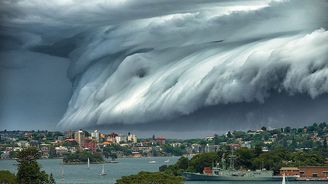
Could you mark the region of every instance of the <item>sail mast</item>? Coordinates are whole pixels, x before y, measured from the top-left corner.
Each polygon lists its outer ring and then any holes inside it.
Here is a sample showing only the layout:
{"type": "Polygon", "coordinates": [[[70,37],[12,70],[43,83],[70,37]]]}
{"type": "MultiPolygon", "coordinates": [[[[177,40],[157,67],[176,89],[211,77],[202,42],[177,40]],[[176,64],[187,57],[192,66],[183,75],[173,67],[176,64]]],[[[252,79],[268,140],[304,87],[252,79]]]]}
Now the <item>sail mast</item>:
{"type": "Polygon", "coordinates": [[[62,164],[61,167],[61,180],[64,181],[64,169],[62,164]]]}
{"type": "Polygon", "coordinates": [[[282,184],[286,184],[285,175],[285,173],[283,173],[283,175],[282,184]]]}

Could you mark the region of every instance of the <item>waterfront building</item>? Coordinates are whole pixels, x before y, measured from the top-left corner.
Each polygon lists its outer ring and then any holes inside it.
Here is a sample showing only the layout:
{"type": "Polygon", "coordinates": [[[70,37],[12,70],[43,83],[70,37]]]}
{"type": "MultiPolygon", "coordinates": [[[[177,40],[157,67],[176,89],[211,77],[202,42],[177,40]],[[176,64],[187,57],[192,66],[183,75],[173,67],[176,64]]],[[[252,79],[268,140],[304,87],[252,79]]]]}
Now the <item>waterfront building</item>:
{"type": "Polygon", "coordinates": [[[300,168],[299,166],[300,173],[300,177],[311,178],[317,178],[328,179],[328,166],[301,166],[300,168]]]}
{"type": "Polygon", "coordinates": [[[63,146],[58,146],[60,147],[55,147],[55,151],[57,155],[62,156],[63,156],[63,155],[68,153],[68,148],[63,146]]]}
{"type": "Polygon", "coordinates": [[[299,168],[295,167],[283,167],[279,170],[280,174],[281,175],[285,174],[285,176],[291,176],[300,175],[300,171],[299,168]]]}
{"type": "Polygon", "coordinates": [[[142,153],[141,155],[140,153],[135,151],[136,152],[132,152],[132,157],[134,158],[138,158],[142,157],[142,153]]]}
{"type": "Polygon", "coordinates": [[[43,159],[44,158],[48,158],[49,156],[49,150],[50,152],[49,148],[49,144],[41,144],[40,146],[40,150],[42,154],[43,159]]]}
{"type": "Polygon", "coordinates": [[[328,179],[328,166],[302,166],[298,167],[282,167],[280,170],[280,175],[286,174],[284,175],[288,176],[292,176],[297,175],[304,179],[328,179]]]}

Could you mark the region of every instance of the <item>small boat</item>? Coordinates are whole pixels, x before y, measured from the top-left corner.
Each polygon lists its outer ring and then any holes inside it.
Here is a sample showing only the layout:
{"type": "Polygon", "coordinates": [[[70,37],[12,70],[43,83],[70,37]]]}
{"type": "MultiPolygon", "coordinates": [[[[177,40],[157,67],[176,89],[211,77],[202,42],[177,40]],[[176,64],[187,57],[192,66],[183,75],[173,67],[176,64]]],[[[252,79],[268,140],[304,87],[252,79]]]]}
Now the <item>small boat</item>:
{"type": "Polygon", "coordinates": [[[282,179],[282,184],[286,184],[285,174],[284,172],[282,179]]]}
{"type": "Polygon", "coordinates": [[[88,157],[88,163],[87,161],[88,166],[87,166],[89,170],[90,168],[90,159],[88,157]]]}
{"type": "Polygon", "coordinates": [[[153,164],[157,162],[153,160],[154,161],[150,161],[147,163],[153,164]]]}
{"type": "Polygon", "coordinates": [[[115,160],[112,160],[108,161],[108,163],[119,163],[119,162],[115,160]]]}
{"type": "Polygon", "coordinates": [[[64,169],[62,164],[61,167],[61,181],[64,181],[64,169]]]}
{"type": "Polygon", "coordinates": [[[108,174],[106,172],[105,174],[104,164],[102,166],[102,170],[100,174],[98,175],[103,176],[108,174]]]}
{"type": "Polygon", "coordinates": [[[164,163],[169,163],[170,162],[169,158],[168,160],[165,160],[164,163]]]}

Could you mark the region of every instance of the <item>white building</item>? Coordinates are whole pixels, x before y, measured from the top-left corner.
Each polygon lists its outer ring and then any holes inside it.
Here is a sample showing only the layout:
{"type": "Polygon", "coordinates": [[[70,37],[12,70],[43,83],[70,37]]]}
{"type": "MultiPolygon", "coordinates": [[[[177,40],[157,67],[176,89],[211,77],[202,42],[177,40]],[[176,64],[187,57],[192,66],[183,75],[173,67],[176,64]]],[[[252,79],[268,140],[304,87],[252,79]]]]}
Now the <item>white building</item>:
{"type": "Polygon", "coordinates": [[[91,132],[91,137],[95,139],[97,143],[98,141],[99,143],[100,134],[101,133],[97,130],[93,131],[95,132],[91,132]]]}
{"type": "Polygon", "coordinates": [[[22,148],[23,146],[23,148],[27,147],[31,146],[30,145],[28,141],[20,141],[16,143],[18,144],[17,145],[22,148]]]}
{"type": "Polygon", "coordinates": [[[118,143],[127,142],[127,137],[125,135],[119,134],[119,135],[115,137],[115,142],[118,143]]]}
{"type": "Polygon", "coordinates": [[[128,133],[128,137],[127,138],[128,142],[138,143],[137,142],[137,136],[134,134],[128,133]]]}
{"type": "Polygon", "coordinates": [[[67,147],[59,146],[60,147],[55,147],[56,154],[58,155],[62,155],[68,153],[68,148],[67,147]]]}

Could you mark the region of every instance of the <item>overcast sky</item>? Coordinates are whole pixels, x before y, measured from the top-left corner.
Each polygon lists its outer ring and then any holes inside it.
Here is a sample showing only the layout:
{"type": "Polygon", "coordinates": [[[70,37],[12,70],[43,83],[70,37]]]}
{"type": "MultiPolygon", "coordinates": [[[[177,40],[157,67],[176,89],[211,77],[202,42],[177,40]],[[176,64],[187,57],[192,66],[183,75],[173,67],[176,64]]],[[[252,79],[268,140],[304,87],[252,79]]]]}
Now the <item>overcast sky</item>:
{"type": "Polygon", "coordinates": [[[175,137],[198,137],[237,129],[242,130],[264,126],[270,127],[293,126],[299,127],[316,122],[328,121],[328,20],[327,16],[328,0],[233,0],[184,0],[180,1],[166,0],[153,1],[149,0],[96,0],[92,1],[76,0],[2,0],[0,6],[0,129],[43,129],[60,130],[81,128],[136,132],[142,136],[150,136],[154,133],[175,137]]]}

